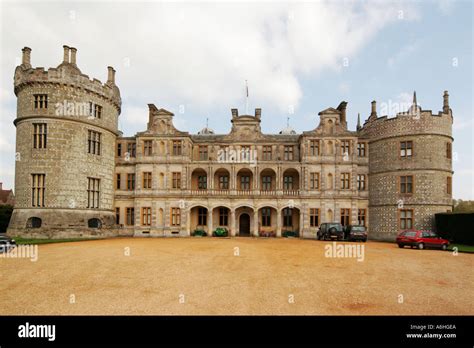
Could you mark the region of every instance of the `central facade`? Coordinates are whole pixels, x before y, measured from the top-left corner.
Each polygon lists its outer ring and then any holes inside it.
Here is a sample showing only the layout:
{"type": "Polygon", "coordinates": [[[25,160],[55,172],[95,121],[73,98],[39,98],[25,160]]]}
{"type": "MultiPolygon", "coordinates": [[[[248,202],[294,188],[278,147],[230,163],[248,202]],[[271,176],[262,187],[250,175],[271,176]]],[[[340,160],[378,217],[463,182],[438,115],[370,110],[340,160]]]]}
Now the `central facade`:
{"type": "Polygon", "coordinates": [[[37,238],[61,238],[117,236],[189,236],[195,231],[203,231],[210,235],[218,228],[225,228],[231,236],[280,236],[289,235],[313,237],[322,222],[367,225],[371,239],[394,240],[399,230],[408,229],[433,229],[434,214],[452,210],[452,112],[447,91],[443,95],[442,110],[437,113],[420,108],[414,96],[412,105],[394,117],[378,116],[375,100],[365,122],[352,131],[347,129],[346,102],[319,112],[319,119],[305,131],[298,134],[288,126],[277,134],[265,134],[261,132],[262,111],[258,109],[251,115],[239,115],[237,108],[231,110],[229,134],[216,134],[207,127],[197,134],[180,131],[173,126],[173,113],[149,103],[147,130],[130,137],[123,137],[117,127],[122,103],[113,68],[108,66],[108,80],[103,83],[82,73],[77,64],[76,48],[64,46],[63,60],[57,67],[47,69],[31,66],[31,48],[23,48],[22,62],[14,71],[14,90],[17,97],[15,190],[16,202],[8,230],[8,234],[37,238]]]}
{"type": "Polygon", "coordinates": [[[173,113],[149,104],[149,120],[147,130],[139,133],[134,138],[117,138],[115,181],[115,204],[117,223],[137,235],[189,235],[196,230],[203,230],[210,234],[217,228],[226,228],[231,236],[280,236],[286,232],[298,235],[315,233],[321,221],[340,221],[344,224],[368,224],[368,143],[355,132],[348,131],[345,116],[346,103],[342,102],[337,109],[330,108],[319,113],[321,120],[319,126],[313,130],[299,134],[288,127],[277,134],[262,134],[261,129],[261,109],[256,109],[254,115],[239,115],[237,109],[232,109],[231,130],[229,134],[218,135],[206,127],[195,136],[178,130],[173,126],[173,113]]]}

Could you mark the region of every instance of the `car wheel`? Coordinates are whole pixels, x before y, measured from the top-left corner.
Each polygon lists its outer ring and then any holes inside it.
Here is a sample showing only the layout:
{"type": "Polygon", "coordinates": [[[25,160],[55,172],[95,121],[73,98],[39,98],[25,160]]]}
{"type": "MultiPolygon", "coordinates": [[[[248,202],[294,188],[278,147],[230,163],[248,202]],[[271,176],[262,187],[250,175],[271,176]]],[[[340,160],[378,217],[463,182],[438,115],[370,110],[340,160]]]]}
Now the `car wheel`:
{"type": "Polygon", "coordinates": [[[424,243],[418,243],[417,247],[419,247],[417,248],[421,250],[424,249],[424,243]]]}
{"type": "Polygon", "coordinates": [[[443,251],[447,250],[447,246],[448,248],[447,244],[443,244],[441,247],[441,248],[443,251]]]}
{"type": "Polygon", "coordinates": [[[404,248],[404,245],[402,244],[398,244],[399,248],[404,248]]]}

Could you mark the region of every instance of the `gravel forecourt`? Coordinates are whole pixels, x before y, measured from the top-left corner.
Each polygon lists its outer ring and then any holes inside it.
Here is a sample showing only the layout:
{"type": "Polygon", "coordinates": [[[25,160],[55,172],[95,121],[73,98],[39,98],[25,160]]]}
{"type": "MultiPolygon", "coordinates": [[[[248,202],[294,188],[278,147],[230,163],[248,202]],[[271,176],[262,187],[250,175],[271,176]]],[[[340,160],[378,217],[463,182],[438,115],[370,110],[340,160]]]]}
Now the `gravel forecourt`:
{"type": "Polygon", "coordinates": [[[30,259],[0,258],[0,315],[55,315],[59,314],[78,315],[128,315],[174,314],[179,315],[243,315],[247,314],[280,315],[446,315],[474,315],[473,272],[474,255],[435,250],[399,249],[396,244],[375,242],[361,243],[365,248],[364,259],[361,263],[355,258],[333,258],[325,256],[325,248],[330,242],[297,239],[223,238],[124,238],[39,245],[39,259],[34,263],[30,259]]]}

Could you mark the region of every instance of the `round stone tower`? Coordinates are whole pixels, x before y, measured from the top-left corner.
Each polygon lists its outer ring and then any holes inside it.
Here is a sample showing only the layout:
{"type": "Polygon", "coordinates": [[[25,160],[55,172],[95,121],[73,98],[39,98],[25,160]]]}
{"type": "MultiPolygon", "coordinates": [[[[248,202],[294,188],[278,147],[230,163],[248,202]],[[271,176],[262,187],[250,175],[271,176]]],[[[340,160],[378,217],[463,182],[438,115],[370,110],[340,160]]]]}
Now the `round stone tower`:
{"type": "Polygon", "coordinates": [[[443,110],[434,115],[431,110],[422,110],[416,101],[416,94],[414,94],[413,103],[409,110],[398,114],[393,118],[377,117],[376,104],[372,101],[372,113],[361,130],[361,134],[369,138],[369,217],[370,235],[374,239],[394,241],[398,232],[405,229],[434,229],[434,214],[452,210],[452,204],[452,130],[453,115],[449,105],[448,92],[444,91],[443,110]]]}
{"type": "Polygon", "coordinates": [[[14,122],[17,130],[16,141],[15,193],[16,203],[7,234],[31,237],[55,238],[110,235],[115,235],[115,214],[113,210],[115,141],[118,134],[117,123],[121,108],[120,92],[115,83],[115,70],[108,66],[108,79],[105,84],[82,73],[76,63],[77,49],[64,45],[64,59],[56,69],[32,68],[30,60],[31,49],[27,47],[23,48],[22,64],[16,68],[14,76],[14,90],[17,97],[17,116],[14,122]]]}

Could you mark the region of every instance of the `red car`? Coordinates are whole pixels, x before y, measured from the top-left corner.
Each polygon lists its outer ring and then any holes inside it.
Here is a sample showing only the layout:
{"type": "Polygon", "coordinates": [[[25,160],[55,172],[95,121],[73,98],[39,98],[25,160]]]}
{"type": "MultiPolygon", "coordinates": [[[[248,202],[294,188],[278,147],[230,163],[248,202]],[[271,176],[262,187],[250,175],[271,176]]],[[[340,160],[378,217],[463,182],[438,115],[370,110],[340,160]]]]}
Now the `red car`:
{"type": "Polygon", "coordinates": [[[442,250],[446,250],[449,244],[449,241],[438,236],[433,232],[429,231],[413,230],[407,230],[399,233],[396,239],[396,241],[399,247],[402,248],[406,245],[420,249],[429,248],[441,248],[442,250]]]}

